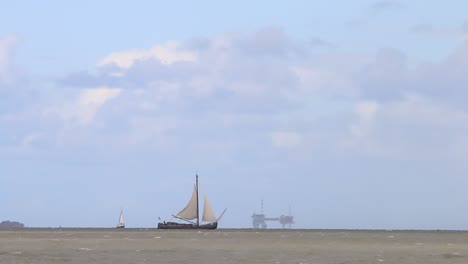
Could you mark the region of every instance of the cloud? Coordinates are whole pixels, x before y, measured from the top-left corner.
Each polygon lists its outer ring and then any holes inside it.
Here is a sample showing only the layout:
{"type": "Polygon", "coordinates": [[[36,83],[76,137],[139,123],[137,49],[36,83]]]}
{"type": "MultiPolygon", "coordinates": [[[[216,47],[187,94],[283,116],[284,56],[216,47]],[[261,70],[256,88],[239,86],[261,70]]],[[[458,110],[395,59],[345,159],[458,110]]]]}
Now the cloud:
{"type": "MultiPolygon", "coordinates": [[[[268,149],[274,152],[284,148],[299,151],[306,151],[311,144],[325,153],[361,153],[395,157],[406,152],[405,146],[411,146],[414,154],[421,145],[399,143],[391,132],[402,133],[408,128],[412,134],[423,133],[430,122],[424,109],[431,109],[438,118],[468,111],[462,100],[466,93],[467,48],[464,42],[450,56],[438,63],[429,64],[416,61],[408,55],[396,49],[382,49],[375,53],[361,53],[343,52],[333,49],[326,52],[319,52],[307,42],[296,41],[280,30],[269,28],[252,33],[231,32],[208,38],[174,42],[156,43],[153,48],[116,52],[98,60],[96,73],[79,71],[60,80],[58,86],[72,86],[80,89],[54,89],[53,95],[41,102],[43,115],[35,118],[50,126],[53,132],[42,129],[21,132],[22,139],[15,142],[33,145],[41,141],[61,138],[61,142],[74,142],[73,134],[85,138],[78,142],[95,141],[115,147],[152,149],[157,148],[175,151],[182,146],[191,150],[223,147],[230,150],[224,155],[233,155],[243,147],[255,146],[255,150],[268,149]],[[408,127],[407,115],[398,115],[399,111],[411,111],[406,105],[420,109],[412,122],[414,126],[408,127]]],[[[438,123],[437,130],[443,134],[452,135],[449,129],[455,123],[438,123]]],[[[431,139],[430,144],[437,145],[437,140],[431,139]]]]}
{"type": "Polygon", "coordinates": [[[394,100],[400,98],[408,87],[409,80],[408,79],[409,72],[407,58],[405,54],[398,50],[394,49],[381,49],[377,53],[370,62],[362,67],[359,76],[356,76],[363,96],[370,99],[389,100],[394,100]]]}
{"type": "Polygon", "coordinates": [[[55,106],[50,108],[45,111],[45,115],[53,114],[58,116],[65,122],[74,126],[75,125],[82,126],[89,125],[94,119],[98,111],[109,101],[117,97],[121,93],[121,89],[105,87],[96,87],[98,88],[83,89],[79,91],[76,99],[72,102],[63,104],[60,106],[55,106]]]}
{"type": "Polygon", "coordinates": [[[379,108],[380,106],[378,102],[374,101],[368,101],[364,100],[356,103],[354,110],[354,120],[350,122],[349,129],[349,134],[343,142],[338,144],[338,148],[343,148],[347,149],[351,148],[356,150],[359,152],[370,152],[374,151],[375,146],[374,145],[373,139],[375,131],[375,127],[379,117],[378,114],[379,108]]]}
{"type": "MultiPolygon", "coordinates": [[[[8,95],[9,104],[0,103],[0,156],[5,159],[35,157],[39,168],[45,171],[58,166],[55,179],[46,172],[39,182],[48,184],[62,178],[77,184],[96,183],[95,197],[101,196],[101,187],[116,178],[136,177],[134,189],[121,187],[132,195],[141,191],[141,186],[159,186],[154,176],[155,171],[178,182],[176,175],[185,175],[200,167],[213,177],[208,182],[221,186],[228,179],[237,177],[235,182],[250,182],[256,193],[272,190],[290,190],[291,198],[301,202],[308,193],[310,184],[319,182],[327,190],[316,197],[326,197],[327,193],[339,193],[337,200],[361,190],[398,190],[404,186],[410,192],[428,180],[444,175],[452,180],[466,170],[468,123],[467,91],[468,47],[464,40],[444,60],[428,63],[396,49],[382,49],[375,52],[357,52],[328,49],[324,52],[310,45],[310,41],[297,41],[281,30],[269,28],[253,33],[230,32],[207,38],[184,41],[155,43],[153,47],[165,47],[169,52],[160,54],[151,48],[114,52],[96,61],[96,69],[91,72],[80,70],[62,78],[54,85],[35,84],[34,92],[28,97],[22,94],[25,89],[13,89],[8,95]],[[175,55],[171,53],[194,54],[194,58],[175,55]],[[286,173],[295,180],[281,181],[286,173]],[[393,186],[382,188],[381,181],[393,186]],[[172,59],[160,59],[167,55],[172,59]]],[[[246,186],[234,183],[226,191],[237,192],[246,186]]],[[[173,188],[170,184],[160,188],[162,198],[173,188]]],[[[154,189],[148,188],[148,196],[153,200],[154,189]]]]}
{"type": "Polygon", "coordinates": [[[272,142],[275,147],[284,148],[289,148],[297,146],[302,143],[302,137],[299,133],[286,131],[279,131],[271,134],[271,138],[272,142]]]}
{"type": "Polygon", "coordinates": [[[362,137],[366,136],[375,117],[376,116],[379,105],[376,101],[362,101],[357,103],[355,110],[355,112],[358,118],[357,123],[352,125],[351,129],[351,133],[357,137],[362,137]]]}
{"type": "Polygon", "coordinates": [[[12,49],[18,41],[17,37],[14,35],[7,35],[5,36],[0,38],[0,89],[1,87],[1,83],[10,81],[12,77],[11,75],[12,73],[11,65],[11,61],[12,49]]]}
{"type": "Polygon", "coordinates": [[[334,47],[333,43],[329,42],[317,37],[315,37],[310,40],[310,45],[313,47],[319,47],[330,48],[334,47]]]}
{"type": "Polygon", "coordinates": [[[462,25],[462,30],[461,28],[463,36],[463,37],[465,40],[466,42],[468,39],[468,21],[466,22],[462,25]]]}
{"type": "Polygon", "coordinates": [[[410,29],[410,33],[412,33],[418,36],[434,38],[439,39],[445,39],[458,36],[460,33],[459,29],[449,28],[437,27],[437,26],[430,24],[419,24],[414,26],[410,29]]]}
{"type": "Polygon", "coordinates": [[[462,99],[463,98],[468,95],[468,90],[463,88],[468,81],[468,77],[465,73],[468,69],[468,41],[464,40],[449,56],[438,63],[428,63],[422,64],[408,73],[408,75],[402,83],[402,88],[416,92],[428,97],[436,101],[443,102],[466,110],[468,109],[462,99]]]}
{"type": "Polygon", "coordinates": [[[110,100],[116,97],[120,94],[121,90],[116,88],[99,87],[92,89],[82,90],[80,95],[77,101],[77,106],[75,114],[77,119],[79,123],[86,124],[93,120],[95,116],[97,111],[105,104],[110,100]]]}
{"type": "Polygon", "coordinates": [[[172,64],[176,62],[184,61],[193,62],[197,60],[197,54],[183,49],[177,42],[173,41],[166,42],[168,43],[153,46],[150,50],[135,50],[131,51],[117,52],[113,53],[102,59],[98,61],[97,66],[101,67],[106,65],[113,64],[121,68],[127,69],[131,67],[134,63],[140,60],[144,60],[153,59],[157,60],[163,64],[172,64]]]}
{"type": "Polygon", "coordinates": [[[241,35],[233,36],[235,38],[225,39],[231,42],[231,49],[239,49],[240,52],[257,57],[280,57],[282,58],[293,55],[297,52],[297,47],[295,47],[290,38],[281,30],[274,28],[266,28],[253,33],[246,37],[241,35]]]}
{"type": "MultiPolygon", "coordinates": [[[[330,112],[344,117],[340,129],[344,132],[330,131],[322,133],[336,136],[329,143],[344,137],[352,137],[353,144],[367,143],[367,147],[378,147],[380,138],[374,135],[382,132],[377,124],[388,106],[407,101],[409,97],[414,95],[429,99],[430,104],[452,108],[451,104],[465,97],[463,87],[468,81],[462,72],[466,69],[466,46],[463,42],[452,56],[439,63],[430,65],[423,62],[417,63],[410,67],[408,55],[396,49],[383,49],[374,54],[358,54],[334,52],[316,53],[310,45],[292,40],[282,31],[270,28],[250,34],[228,33],[208,39],[179,42],[170,42],[174,50],[180,50],[188,54],[196,54],[196,60],[182,60],[164,64],[156,55],[134,56],[124,68],[117,65],[99,64],[97,74],[79,73],[63,81],[71,86],[117,87],[134,92],[122,94],[121,100],[117,101],[121,107],[131,107],[120,115],[132,118],[130,113],[172,116],[171,119],[150,119],[163,129],[154,134],[165,136],[165,131],[182,129],[187,124],[186,119],[203,117],[208,120],[207,128],[218,129],[227,124],[220,121],[228,116],[233,120],[246,120],[238,117],[248,115],[255,117],[257,125],[258,134],[268,135],[275,147],[298,146],[305,139],[321,137],[308,130],[294,130],[296,134],[287,134],[288,128],[283,126],[276,116],[288,116],[293,113],[297,116],[308,115],[325,123],[330,112]],[[320,101],[321,111],[308,113],[308,109],[314,109],[313,102],[320,101]],[[349,117],[347,111],[354,112],[357,116],[349,117]],[[162,122],[178,125],[165,126],[162,122]],[[116,69],[120,75],[113,75],[116,69]],[[341,100],[348,103],[335,103],[341,100]]],[[[138,130],[153,130],[141,127],[144,122],[133,122],[132,142],[141,142],[152,137],[136,134],[138,130]]],[[[242,122],[230,123],[233,129],[239,129],[248,123],[242,122]]],[[[139,54],[154,54],[153,49],[139,50],[139,54]]],[[[85,116],[93,116],[96,111],[90,111],[89,115],[83,114],[80,120],[89,120],[85,116]]],[[[124,51],[119,54],[134,54],[124,51]]]]}
{"type": "Polygon", "coordinates": [[[282,31],[271,29],[266,29],[258,32],[246,35],[229,33],[215,37],[198,45],[194,45],[192,41],[182,42],[170,42],[174,50],[181,51],[185,55],[172,60],[171,63],[163,63],[153,49],[115,53],[100,60],[97,74],[90,74],[86,72],[79,72],[68,76],[60,81],[61,85],[80,87],[101,86],[120,87],[124,89],[144,90],[151,89],[166,89],[162,87],[173,87],[172,92],[167,96],[173,96],[176,92],[178,97],[188,99],[185,103],[194,106],[198,102],[192,98],[217,98],[210,106],[226,108],[245,108],[270,109],[278,106],[282,92],[295,88],[298,77],[289,69],[290,65],[299,60],[303,49],[299,45],[295,45],[282,31]],[[253,101],[252,96],[261,96],[261,102],[253,101]]]}
{"type": "Polygon", "coordinates": [[[349,134],[341,144],[343,148],[356,153],[366,153],[391,159],[415,160],[436,159],[456,159],[461,157],[458,146],[464,142],[465,136],[468,131],[468,112],[457,110],[438,103],[419,95],[407,95],[402,100],[378,103],[366,101],[358,103],[355,108],[355,120],[351,123],[349,134]]]}
{"type": "Polygon", "coordinates": [[[375,13],[380,13],[389,10],[398,9],[402,7],[403,5],[399,2],[401,1],[391,0],[380,0],[371,5],[371,10],[375,13]]]}
{"type": "Polygon", "coordinates": [[[26,108],[35,107],[42,98],[41,94],[35,92],[33,88],[31,87],[30,76],[23,68],[16,64],[14,60],[14,50],[19,41],[18,37],[14,34],[11,34],[0,37],[0,120],[3,115],[11,116],[12,112],[17,112],[26,108]]]}

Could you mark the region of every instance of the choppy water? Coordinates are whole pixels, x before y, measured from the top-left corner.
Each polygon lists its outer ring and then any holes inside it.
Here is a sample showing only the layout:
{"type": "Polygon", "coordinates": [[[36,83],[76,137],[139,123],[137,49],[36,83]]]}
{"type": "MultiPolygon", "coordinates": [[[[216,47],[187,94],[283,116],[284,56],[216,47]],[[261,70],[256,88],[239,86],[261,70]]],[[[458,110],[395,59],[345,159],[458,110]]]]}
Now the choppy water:
{"type": "Polygon", "coordinates": [[[121,264],[136,263],[188,263],[193,264],[228,263],[232,264],[243,263],[315,263],[468,263],[468,232],[378,231],[334,231],[312,230],[239,230],[191,231],[144,229],[26,229],[16,231],[0,230],[0,263],[104,263],[121,264]]]}

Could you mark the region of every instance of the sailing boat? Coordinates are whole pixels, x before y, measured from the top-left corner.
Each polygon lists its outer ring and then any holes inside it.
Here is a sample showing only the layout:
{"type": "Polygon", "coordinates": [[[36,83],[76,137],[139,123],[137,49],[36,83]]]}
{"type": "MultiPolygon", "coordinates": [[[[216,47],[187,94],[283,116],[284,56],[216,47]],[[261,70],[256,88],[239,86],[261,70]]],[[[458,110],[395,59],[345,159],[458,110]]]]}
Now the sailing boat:
{"type": "Polygon", "coordinates": [[[202,222],[207,222],[204,224],[200,224],[199,209],[199,204],[198,197],[199,199],[198,184],[198,175],[196,175],[196,183],[190,200],[186,206],[177,214],[172,216],[182,220],[189,223],[168,222],[158,223],[158,229],[216,229],[220,218],[225,214],[226,208],[218,219],[215,215],[210,203],[204,194],[204,208],[202,218],[202,222]],[[192,222],[193,219],[196,219],[196,222],[192,222]]]}
{"type": "Polygon", "coordinates": [[[125,228],[124,220],[123,216],[123,212],[122,209],[120,214],[119,221],[119,222],[116,227],[117,228],[125,228]]]}

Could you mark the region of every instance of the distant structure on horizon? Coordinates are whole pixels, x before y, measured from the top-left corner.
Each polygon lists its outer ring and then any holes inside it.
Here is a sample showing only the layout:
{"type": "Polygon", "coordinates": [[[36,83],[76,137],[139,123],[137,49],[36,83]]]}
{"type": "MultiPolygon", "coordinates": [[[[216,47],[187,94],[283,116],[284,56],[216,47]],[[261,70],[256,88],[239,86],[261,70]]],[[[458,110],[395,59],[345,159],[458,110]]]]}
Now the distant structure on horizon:
{"type": "Polygon", "coordinates": [[[20,228],[24,228],[24,224],[18,222],[4,221],[0,223],[0,229],[9,229],[20,228]]]}
{"type": "Polygon", "coordinates": [[[261,202],[261,212],[262,213],[258,214],[254,212],[252,216],[252,224],[254,229],[266,229],[267,227],[267,221],[277,221],[281,224],[283,229],[284,229],[287,225],[290,230],[291,228],[291,224],[294,224],[293,217],[292,215],[291,217],[291,211],[289,207],[289,211],[288,215],[282,215],[278,217],[274,218],[267,218],[263,212],[263,199],[261,202]]]}

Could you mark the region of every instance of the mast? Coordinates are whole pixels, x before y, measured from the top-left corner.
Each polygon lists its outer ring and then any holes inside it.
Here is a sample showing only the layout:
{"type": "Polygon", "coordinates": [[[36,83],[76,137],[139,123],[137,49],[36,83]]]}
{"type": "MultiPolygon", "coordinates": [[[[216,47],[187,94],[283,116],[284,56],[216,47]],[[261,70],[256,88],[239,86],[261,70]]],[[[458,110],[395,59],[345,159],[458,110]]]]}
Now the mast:
{"type": "Polygon", "coordinates": [[[196,193],[197,209],[197,226],[199,226],[199,204],[198,189],[198,174],[196,174],[196,193]]]}

